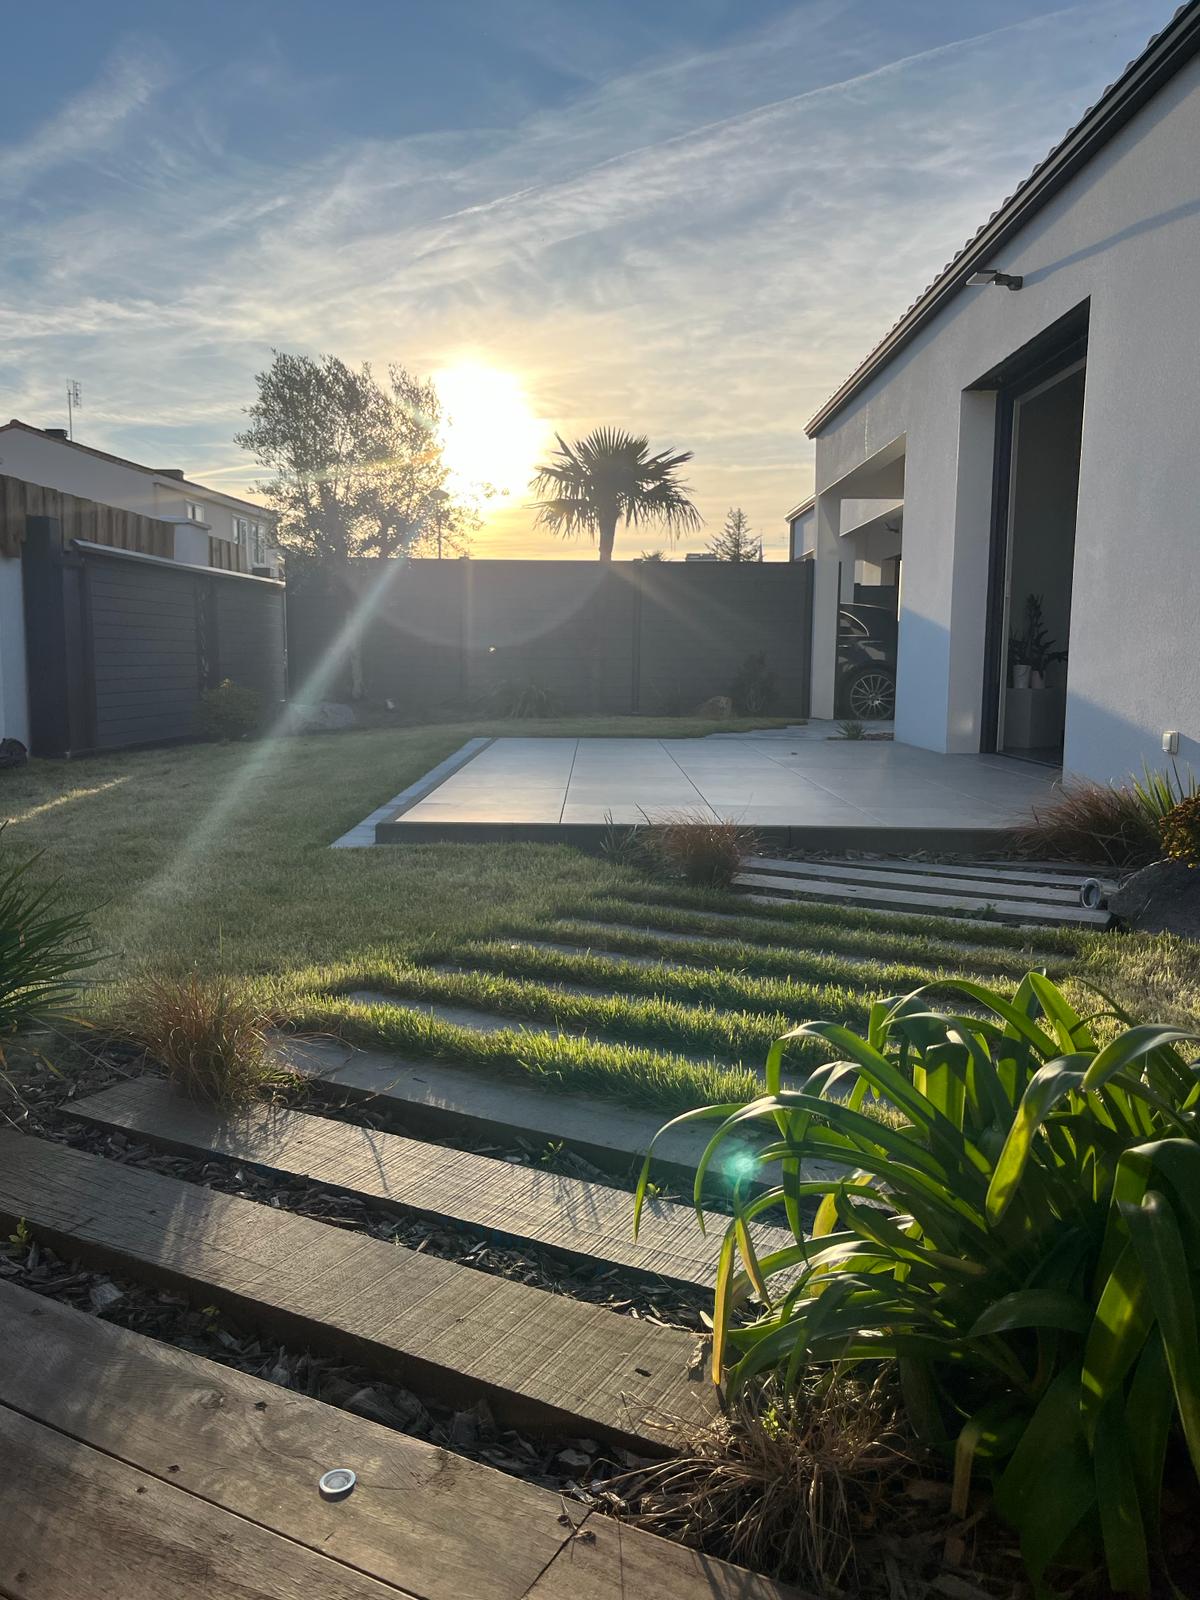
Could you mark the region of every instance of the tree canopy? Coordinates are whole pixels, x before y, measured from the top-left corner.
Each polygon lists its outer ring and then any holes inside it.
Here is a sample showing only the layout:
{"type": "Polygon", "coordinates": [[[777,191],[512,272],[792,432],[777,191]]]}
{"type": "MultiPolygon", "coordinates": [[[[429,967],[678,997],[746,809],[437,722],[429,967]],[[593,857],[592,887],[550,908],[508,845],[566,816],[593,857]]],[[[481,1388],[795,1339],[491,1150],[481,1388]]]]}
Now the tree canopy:
{"type": "Polygon", "coordinates": [[[474,509],[449,493],[440,437],[442,410],[433,381],[417,379],[400,365],[389,365],[386,384],[378,381],[367,362],[356,370],[335,356],[310,357],[275,351],[270,367],[256,376],[258,396],[248,410],[251,425],[235,438],[272,477],[256,486],[277,513],[280,546],[321,565],[344,565],[354,556],[388,557],[437,549],[460,553],[480,520],[474,509]]]}
{"type": "Polygon", "coordinates": [[[758,562],[762,560],[762,548],[761,539],[750,531],[748,520],[741,507],[732,507],[728,512],[723,528],[708,544],[708,551],[719,560],[731,562],[758,562]]]}
{"type": "Polygon", "coordinates": [[[565,538],[587,536],[597,543],[600,561],[612,560],[617,524],[655,526],[672,540],[682,531],[701,527],[702,519],[679,476],[679,468],[692,459],[692,452],[667,450],[652,455],[648,438],[603,426],[569,444],[556,434],[558,448],[538,470],[530,486],[540,502],[536,522],[565,538]]]}

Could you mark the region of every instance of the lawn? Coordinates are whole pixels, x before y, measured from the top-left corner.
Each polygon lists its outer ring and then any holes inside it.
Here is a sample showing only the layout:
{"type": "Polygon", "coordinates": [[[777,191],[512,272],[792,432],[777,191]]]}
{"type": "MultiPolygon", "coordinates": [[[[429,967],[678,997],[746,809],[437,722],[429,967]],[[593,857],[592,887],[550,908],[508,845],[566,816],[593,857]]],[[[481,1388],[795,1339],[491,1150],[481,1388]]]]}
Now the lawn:
{"type": "Polygon", "coordinates": [[[4,776],[5,849],[11,858],[42,850],[35,873],[60,880],[69,903],[89,909],[107,956],[85,1006],[98,1015],[119,1006],[124,988],[141,973],[229,975],[257,986],[299,1028],[336,1030],[365,1043],[477,1063],[488,1070],[541,1075],[672,1108],[745,1093],[772,1037],[793,1022],[821,1015],[861,1025],[871,999],[960,975],[1009,984],[1034,962],[1101,980],[1148,1017],[1196,1017],[1200,982],[1194,947],[1174,940],[1039,933],[1035,951],[1026,932],[999,926],[967,930],[947,919],[920,918],[904,924],[872,912],[809,906],[751,909],[728,898],[664,886],[566,847],[529,844],[438,844],[331,852],[329,843],[476,733],[694,735],[714,727],[691,720],[600,719],[589,721],[449,725],[370,730],[250,744],[195,746],[61,763],[34,762],[4,776]],[[482,1034],[414,1005],[462,1008],[508,1020],[505,1030],[482,1034]]]}

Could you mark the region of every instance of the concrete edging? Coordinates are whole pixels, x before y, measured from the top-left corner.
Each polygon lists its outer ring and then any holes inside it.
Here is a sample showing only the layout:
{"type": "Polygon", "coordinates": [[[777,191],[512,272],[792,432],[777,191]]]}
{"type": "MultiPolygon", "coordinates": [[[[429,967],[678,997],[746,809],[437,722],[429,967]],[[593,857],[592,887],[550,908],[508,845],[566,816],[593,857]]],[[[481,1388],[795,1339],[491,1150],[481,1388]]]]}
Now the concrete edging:
{"type": "Polygon", "coordinates": [[[364,848],[391,841],[379,838],[378,829],[387,820],[393,821],[417,803],[492,744],[495,737],[479,736],[468,741],[456,751],[386,803],[375,810],[329,846],[334,849],[364,848]]]}

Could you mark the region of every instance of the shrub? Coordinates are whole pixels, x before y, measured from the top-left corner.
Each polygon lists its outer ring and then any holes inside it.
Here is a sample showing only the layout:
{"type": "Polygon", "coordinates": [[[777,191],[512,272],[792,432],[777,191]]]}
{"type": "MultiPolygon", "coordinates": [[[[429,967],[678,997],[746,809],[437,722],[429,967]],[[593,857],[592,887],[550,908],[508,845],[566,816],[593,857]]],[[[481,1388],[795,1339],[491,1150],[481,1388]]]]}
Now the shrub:
{"type": "Polygon", "coordinates": [[[223,978],[208,981],[194,975],[184,980],[146,979],[133,993],[124,1010],[121,1029],[165,1070],[170,1081],[187,1097],[228,1109],[256,1100],[263,1090],[286,1079],[267,1034],[268,1017],[253,1001],[223,978]]]}
{"type": "Polygon", "coordinates": [[[486,697],[485,707],[489,714],[498,718],[532,720],[553,718],[560,714],[562,703],[550,688],[533,680],[512,681],[501,684],[486,697]]]}
{"type": "Polygon", "coordinates": [[[0,870],[0,1034],[6,1034],[34,1020],[54,1013],[77,992],[84,971],[101,959],[91,937],[87,914],[78,910],[61,910],[61,895],[57,884],[39,889],[28,884],[28,873],[40,857],[35,855],[23,863],[0,870]]]}
{"type": "Polygon", "coordinates": [[[1065,780],[1049,802],[1033,808],[1033,820],[1010,830],[1010,842],[1018,854],[1028,858],[1047,858],[1135,867],[1147,864],[1161,855],[1160,824],[1178,802],[1197,793],[1195,777],[1183,781],[1177,773],[1152,772],[1146,769],[1141,780],[1130,778],[1124,785],[1105,785],[1085,780],[1065,780]]]}
{"type": "MultiPolygon", "coordinates": [[[[1196,1032],[1134,1023],[1107,1000],[1085,1021],[1044,974],[1030,973],[1011,999],[972,982],[956,982],[972,1013],[950,1016],[930,1010],[923,992],[874,1004],[866,1037],[824,1021],[801,1025],[775,1044],[767,1059],[765,1096],[749,1104],[705,1107],[667,1124],[708,1117],[721,1121],[696,1172],[695,1197],[727,1137],[753,1120],[767,1122],[774,1136],[754,1160],[781,1163],[783,1184],[747,1203],[738,1196],[720,1256],[714,1311],[713,1370],[736,1394],[768,1372],[791,1390],[813,1366],[895,1361],[912,1427],[933,1447],[953,1440],[955,1511],[963,1511],[976,1463],[994,1479],[996,1509],[1018,1532],[1024,1558],[1036,1585],[1053,1561],[1105,1561],[1113,1590],[1145,1596],[1160,1556],[1161,1482],[1166,1461],[1183,1444],[1192,1461],[1171,1480],[1179,1494],[1200,1465],[1200,1149],[1195,1127],[1200,1082],[1174,1046],[1196,1032]],[[796,1038],[821,1040],[839,1059],[815,1071],[802,1091],[781,1090],[782,1052],[796,1038]],[[758,1257],[750,1225],[763,1209],[784,1204],[795,1245],[758,1257]],[[802,1180],[802,1164],[831,1163],[846,1173],[838,1182],[802,1180]],[[733,1313],[755,1290],[765,1305],[757,1320],[735,1327],[733,1313]],[[864,1114],[872,1100],[885,1100],[901,1114],[889,1127],[864,1114]],[[1101,1048],[1092,1025],[1097,1021],[1123,1029],[1101,1048]],[[811,1200],[820,1201],[810,1227],[803,1214],[811,1200]]],[[[635,1226],[650,1165],[649,1155],[637,1191],[635,1226]]]]}
{"type": "Polygon", "coordinates": [[[865,739],[866,735],[865,725],[861,720],[850,719],[839,722],[838,727],[838,737],[844,740],[857,741],[865,739]]]}
{"type": "Polygon", "coordinates": [[[213,740],[237,740],[251,735],[261,729],[263,710],[261,698],[255,691],[238,685],[228,678],[215,687],[201,692],[197,713],[197,728],[202,738],[213,740]]]}
{"type": "Polygon", "coordinates": [[[647,866],[674,876],[680,876],[693,887],[729,889],[740,869],[743,857],[757,848],[758,841],[754,831],[729,819],[713,819],[707,812],[680,812],[651,824],[640,832],[638,844],[647,866]]]}
{"type": "Polygon", "coordinates": [[[752,653],[746,657],[730,685],[729,694],[735,714],[742,716],[754,716],[763,714],[776,702],[777,682],[775,675],[769,670],[765,653],[752,653]]]}
{"type": "Polygon", "coordinates": [[[1180,800],[1162,819],[1160,825],[1160,836],[1167,857],[1186,863],[1191,869],[1200,866],[1200,795],[1193,794],[1180,800]]]}

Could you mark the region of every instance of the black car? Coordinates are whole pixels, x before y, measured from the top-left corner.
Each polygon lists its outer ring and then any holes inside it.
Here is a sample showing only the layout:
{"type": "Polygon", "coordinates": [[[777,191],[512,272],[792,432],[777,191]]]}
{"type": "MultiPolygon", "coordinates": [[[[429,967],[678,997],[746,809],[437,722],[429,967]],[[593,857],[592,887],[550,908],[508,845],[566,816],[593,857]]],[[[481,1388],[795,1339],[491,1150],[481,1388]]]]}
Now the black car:
{"type": "Polygon", "coordinates": [[[897,618],[887,609],[876,605],[847,603],[840,606],[837,655],[837,698],[839,716],[860,720],[888,720],[894,716],[895,699],[897,640],[897,618]]]}

